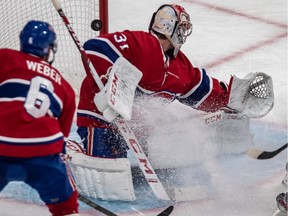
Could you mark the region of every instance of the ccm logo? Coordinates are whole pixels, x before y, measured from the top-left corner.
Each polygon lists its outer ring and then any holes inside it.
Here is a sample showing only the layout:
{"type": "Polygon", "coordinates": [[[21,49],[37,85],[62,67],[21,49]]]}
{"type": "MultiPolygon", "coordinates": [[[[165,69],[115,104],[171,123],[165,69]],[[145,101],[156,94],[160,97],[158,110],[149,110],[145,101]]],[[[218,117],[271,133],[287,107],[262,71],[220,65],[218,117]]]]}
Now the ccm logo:
{"type": "Polygon", "coordinates": [[[213,116],[212,116],[205,119],[205,123],[208,124],[216,122],[221,120],[222,118],[222,114],[218,114],[213,116]]]}
{"type": "Polygon", "coordinates": [[[144,156],[145,156],[136,140],[134,139],[129,139],[129,142],[134,152],[135,152],[138,159],[141,164],[142,167],[143,165],[146,174],[150,174],[150,175],[152,174],[153,176],[154,173],[150,166],[150,165],[147,160],[144,156]]]}
{"type": "Polygon", "coordinates": [[[139,154],[139,153],[143,154],[143,152],[142,152],[140,147],[136,140],[131,138],[130,137],[129,142],[133,149],[135,153],[139,154]]]}
{"type": "Polygon", "coordinates": [[[114,105],[116,100],[117,84],[118,78],[114,73],[113,79],[111,84],[111,88],[110,101],[112,105],[114,105]]]}

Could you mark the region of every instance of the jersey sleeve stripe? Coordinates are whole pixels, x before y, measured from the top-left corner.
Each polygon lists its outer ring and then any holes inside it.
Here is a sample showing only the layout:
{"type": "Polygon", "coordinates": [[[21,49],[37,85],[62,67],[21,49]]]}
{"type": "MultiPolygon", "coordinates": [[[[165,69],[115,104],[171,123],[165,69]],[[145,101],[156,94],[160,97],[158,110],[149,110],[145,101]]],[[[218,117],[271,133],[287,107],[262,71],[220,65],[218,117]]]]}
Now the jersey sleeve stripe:
{"type": "Polygon", "coordinates": [[[93,51],[97,53],[97,52],[108,57],[110,60],[110,61],[114,62],[122,55],[118,50],[112,43],[107,40],[103,38],[99,38],[95,39],[92,39],[87,41],[83,46],[85,50],[89,50],[93,51]]]}
{"type": "Polygon", "coordinates": [[[17,145],[21,144],[22,145],[32,145],[47,144],[55,142],[59,140],[64,139],[62,132],[57,132],[59,133],[49,136],[45,137],[29,138],[21,137],[23,138],[15,138],[3,136],[0,136],[0,143],[4,143],[13,145],[13,144],[17,145]]]}
{"type": "Polygon", "coordinates": [[[96,56],[102,59],[104,59],[112,64],[114,63],[109,59],[109,57],[108,59],[106,55],[101,54],[101,53],[89,50],[87,50],[86,53],[90,55],[96,56]]]}
{"type": "Polygon", "coordinates": [[[186,94],[178,97],[179,101],[192,106],[197,107],[208,97],[211,92],[212,88],[212,82],[211,78],[207,75],[205,70],[203,68],[201,71],[201,78],[199,83],[192,89],[186,94]]]}

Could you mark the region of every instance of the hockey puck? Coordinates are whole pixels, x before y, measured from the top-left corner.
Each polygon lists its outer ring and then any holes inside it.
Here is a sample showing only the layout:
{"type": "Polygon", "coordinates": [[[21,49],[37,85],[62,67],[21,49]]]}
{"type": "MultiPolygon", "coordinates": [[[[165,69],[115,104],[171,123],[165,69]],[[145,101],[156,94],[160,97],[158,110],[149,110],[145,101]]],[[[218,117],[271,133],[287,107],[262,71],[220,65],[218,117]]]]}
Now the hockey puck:
{"type": "Polygon", "coordinates": [[[100,31],[102,28],[103,24],[101,20],[97,19],[96,19],[92,21],[91,24],[91,29],[93,29],[95,31],[100,31]]]}

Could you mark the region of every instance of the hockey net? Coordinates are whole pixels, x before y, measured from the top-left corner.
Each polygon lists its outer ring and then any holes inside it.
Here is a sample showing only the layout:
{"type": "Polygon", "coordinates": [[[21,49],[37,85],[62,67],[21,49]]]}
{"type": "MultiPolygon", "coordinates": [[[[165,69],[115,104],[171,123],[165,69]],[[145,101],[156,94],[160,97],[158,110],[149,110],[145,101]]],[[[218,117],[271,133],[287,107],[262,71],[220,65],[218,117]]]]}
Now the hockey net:
{"type": "MultiPolygon", "coordinates": [[[[19,41],[19,34],[21,30],[28,21],[33,19],[48,22],[53,26],[57,35],[57,40],[58,48],[53,65],[57,68],[70,83],[73,87],[77,96],[78,96],[81,83],[85,75],[79,52],[61,19],[50,0],[0,0],[0,24],[1,28],[0,41],[0,48],[10,48],[18,50],[20,46],[19,41]]],[[[90,28],[91,20],[102,18],[104,13],[108,13],[108,9],[106,7],[103,11],[103,5],[106,0],[60,0],[61,5],[71,24],[80,42],[83,43],[88,39],[100,34],[90,28]]],[[[102,20],[102,22],[108,23],[108,20],[102,20]]],[[[108,16],[104,14],[104,18],[108,16]]]]}

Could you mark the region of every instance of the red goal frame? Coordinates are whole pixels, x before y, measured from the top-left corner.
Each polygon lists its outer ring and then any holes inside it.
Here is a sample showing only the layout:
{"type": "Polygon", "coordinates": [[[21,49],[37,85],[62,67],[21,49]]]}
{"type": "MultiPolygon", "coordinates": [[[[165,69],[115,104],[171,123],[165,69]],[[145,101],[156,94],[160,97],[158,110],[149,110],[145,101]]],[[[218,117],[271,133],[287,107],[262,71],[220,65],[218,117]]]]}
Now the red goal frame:
{"type": "Polygon", "coordinates": [[[108,27],[109,25],[108,26],[109,21],[108,16],[108,0],[99,0],[99,17],[103,24],[102,29],[100,31],[100,35],[105,34],[107,34],[109,31],[108,27]]]}

